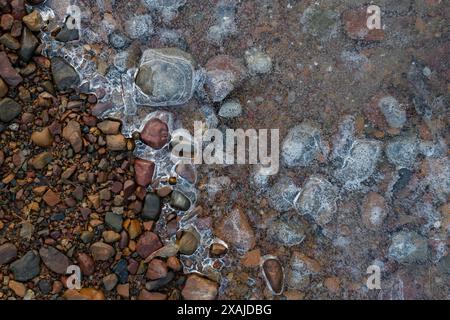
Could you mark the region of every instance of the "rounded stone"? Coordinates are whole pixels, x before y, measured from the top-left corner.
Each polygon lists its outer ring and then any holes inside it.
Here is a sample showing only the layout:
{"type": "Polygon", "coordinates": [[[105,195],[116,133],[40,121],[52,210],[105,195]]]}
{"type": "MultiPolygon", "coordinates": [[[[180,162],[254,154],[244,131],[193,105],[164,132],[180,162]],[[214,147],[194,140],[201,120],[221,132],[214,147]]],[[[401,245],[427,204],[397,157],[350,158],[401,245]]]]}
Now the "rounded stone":
{"type": "Polygon", "coordinates": [[[140,136],[142,141],[149,146],[155,149],[160,149],[165,146],[168,142],[169,136],[169,131],[168,127],[166,123],[157,118],[152,118],[147,122],[142,131],[140,136]]]}
{"type": "Polygon", "coordinates": [[[160,214],[161,210],[161,201],[159,197],[159,196],[154,193],[148,193],[145,198],[144,202],[144,206],[141,215],[142,219],[147,220],[157,220],[160,214]]]}
{"type": "Polygon", "coordinates": [[[284,281],[284,274],[282,266],[279,260],[274,258],[270,258],[265,260],[262,266],[263,274],[266,280],[266,282],[271,291],[278,295],[282,293],[283,289],[284,281]]]}
{"type": "Polygon", "coordinates": [[[0,120],[4,122],[9,122],[13,120],[21,113],[22,109],[21,105],[15,101],[9,98],[5,98],[0,101],[0,120]]]}
{"type": "Polygon", "coordinates": [[[281,156],[286,166],[290,168],[295,167],[302,166],[302,167],[310,165],[319,154],[321,150],[321,139],[320,130],[305,122],[290,129],[282,145],[281,156]]]}
{"type": "Polygon", "coordinates": [[[392,242],[388,250],[388,254],[391,258],[400,263],[405,264],[418,264],[426,262],[428,258],[428,244],[426,238],[413,231],[401,231],[392,237],[392,242]]]}
{"type": "Polygon", "coordinates": [[[318,225],[323,226],[327,224],[332,220],[337,209],[336,199],[337,197],[337,190],[330,182],[319,176],[311,176],[307,181],[301,192],[296,199],[294,204],[297,211],[301,214],[310,216],[318,225]]]}
{"type": "Polygon", "coordinates": [[[385,117],[386,121],[390,127],[395,128],[402,128],[406,121],[406,112],[399,102],[395,98],[391,96],[385,96],[379,100],[378,105],[381,111],[385,117]]]}
{"type": "Polygon", "coordinates": [[[149,49],[144,52],[141,61],[135,80],[136,87],[135,94],[135,102],[140,105],[159,106],[167,106],[180,105],[189,101],[193,94],[196,84],[196,78],[194,68],[195,63],[191,55],[177,48],[165,48],[161,49],[149,49]]]}
{"type": "Polygon", "coordinates": [[[245,52],[245,57],[246,63],[250,73],[255,74],[266,74],[271,72],[272,68],[272,59],[266,54],[257,48],[253,48],[245,52]]]}
{"type": "Polygon", "coordinates": [[[239,101],[237,100],[229,100],[224,103],[221,107],[219,111],[219,116],[225,118],[235,118],[241,116],[242,112],[242,107],[239,101]]]}

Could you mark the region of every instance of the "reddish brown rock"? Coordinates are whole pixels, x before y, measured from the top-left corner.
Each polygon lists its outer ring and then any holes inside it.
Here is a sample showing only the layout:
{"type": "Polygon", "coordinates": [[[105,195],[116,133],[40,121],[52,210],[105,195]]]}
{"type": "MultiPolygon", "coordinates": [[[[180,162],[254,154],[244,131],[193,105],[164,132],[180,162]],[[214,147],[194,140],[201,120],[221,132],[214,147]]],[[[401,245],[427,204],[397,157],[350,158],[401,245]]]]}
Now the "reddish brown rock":
{"type": "Polygon", "coordinates": [[[156,292],[150,292],[144,289],[142,289],[138,297],[138,300],[151,300],[149,301],[158,300],[165,300],[167,299],[167,295],[162,293],[156,292]]]}
{"type": "Polygon", "coordinates": [[[120,122],[116,121],[106,120],[97,124],[97,126],[104,134],[109,135],[114,135],[119,133],[120,125],[121,125],[120,122]]]}
{"type": "Polygon", "coordinates": [[[85,253],[78,253],[76,258],[82,272],[85,276],[89,276],[93,274],[95,270],[95,264],[91,256],[85,253]]]}
{"type": "Polygon", "coordinates": [[[115,255],[115,251],[113,247],[105,243],[101,242],[97,242],[93,244],[92,244],[90,248],[91,253],[95,261],[106,261],[113,257],[115,255]]]}
{"type": "Polygon", "coordinates": [[[232,91],[239,86],[239,85],[246,76],[246,69],[238,60],[226,55],[219,55],[209,60],[206,65],[206,86],[209,93],[213,100],[216,102],[222,101],[232,91]]]}
{"type": "Polygon", "coordinates": [[[45,194],[44,193],[43,199],[48,206],[53,207],[60,203],[61,201],[59,195],[50,189],[49,188],[45,194]]]}
{"type": "Polygon", "coordinates": [[[155,233],[147,231],[140,237],[137,243],[137,246],[136,250],[139,255],[143,258],[147,258],[150,254],[162,247],[162,244],[158,237],[155,233]]]}
{"type": "Polygon", "coordinates": [[[1,17],[0,24],[1,28],[5,31],[9,31],[12,27],[14,21],[14,17],[12,15],[8,14],[3,14],[1,17]]]}
{"type": "Polygon", "coordinates": [[[141,133],[141,140],[146,144],[151,147],[155,149],[160,149],[167,144],[169,136],[169,132],[167,124],[160,120],[161,119],[153,118],[146,123],[141,133]]]}
{"type": "Polygon", "coordinates": [[[167,266],[165,262],[159,259],[153,259],[148,265],[147,271],[146,274],[146,278],[151,280],[155,280],[159,279],[164,278],[167,276],[168,270],[167,266]]]}
{"type": "Polygon", "coordinates": [[[15,87],[23,81],[23,79],[13,67],[8,57],[4,51],[0,52],[0,75],[6,83],[10,86],[15,87]]]}
{"type": "Polygon", "coordinates": [[[217,283],[205,278],[195,274],[193,274],[188,276],[185,286],[182,291],[182,295],[185,300],[213,300],[216,298],[218,291],[218,287],[217,283]]]}
{"type": "Polygon", "coordinates": [[[267,259],[262,265],[264,275],[267,281],[267,283],[271,290],[276,294],[281,294],[283,290],[284,278],[283,269],[280,262],[276,259],[267,259]]]}
{"type": "Polygon", "coordinates": [[[63,130],[62,136],[69,142],[76,153],[78,153],[82,150],[83,144],[81,132],[80,125],[77,121],[73,120],[71,120],[66,126],[63,130]]]}
{"type": "Polygon", "coordinates": [[[107,135],[106,137],[106,141],[108,149],[112,151],[122,151],[126,150],[127,146],[127,143],[125,137],[121,134],[118,134],[114,135],[107,135]]]}
{"type": "Polygon", "coordinates": [[[256,241],[254,232],[249,222],[247,217],[240,209],[234,209],[229,213],[220,221],[215,229],[217,236],[238,249],[245,252],[253,248],[256,241]]]}
{"type": "Polygon", "coordinates": [[[136,179],[136,183],[141,186],[146,187],[152,183],[153,176],[155,168],[155,166],[154,162],[146,160],[140,159],[136,159],[134,163],[135,175],[136,179]]]}
{"type": "Polygon", "coordinates": [[[31,136],[31,141],[32,139],[33,143],[40,147],[47,147],[51,146],[53,142],[53,138],[51,133],[47,126],[46,128],[45,128],[41,131],[37,131],[33,132],[31,136]]]}

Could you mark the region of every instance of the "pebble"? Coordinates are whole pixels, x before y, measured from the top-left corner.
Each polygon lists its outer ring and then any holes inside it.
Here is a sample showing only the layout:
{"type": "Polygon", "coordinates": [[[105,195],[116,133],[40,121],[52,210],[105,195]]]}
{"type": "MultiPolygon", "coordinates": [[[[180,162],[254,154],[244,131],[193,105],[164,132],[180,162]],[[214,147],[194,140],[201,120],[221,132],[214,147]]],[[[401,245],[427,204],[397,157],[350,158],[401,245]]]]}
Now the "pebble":
{"type": "Polygon", "coordinates": [[[140,66],[134,82],[139,90],[135,91],[137,102],[140,104],[152,106],[171,106],[184,104],[190,100],[193,94],[195,83],[194,67],[195,63],[191,55],[177,48],[162,48],[158,49],[148,49],[143,53],[140,66]]]}
{"type": "Polygon", "coordinates": [[[308,287],[311,280],[311,276],[315,275],[321,271],[321,265],[315,260],[307,256],[300,252],[294,251],[291,257],[289,267],[287,274],[287,283],[290,288],[297,290],[302,290],[308,287]]]}
{"type": "Polygon", "coordinates": [[[380,142],[373,140],[355,140],[352,145],[348,153],[345,157],[345,161],[343,161],[343,165],[335,171],[335,177],[350,188],[359,186],[359,184],[369,178],[374,173],[381,154],[381,146],[380,142]]]}
{"type": "Polygon", "coordinates": [[[118,284],[116,290],[118,294],[118,295],[122,297],[123,298],[128,299],[130,295],[129,284],[118,284]]]}
{"type": "Polygon", "coordinates": [[[148,265],[147,271],[146,274],[146,278],[151,280],[155,280],[159,279],[164,278],[167,276],[168,272],[168,268],[165,262],[159,259],[153,259],[148,265]]]}
{"type": "Polygon", "coordinates": [[[35,277],[39,275],[40,271],[40,259],[36,251],[30,250],[22,257],[14,262],[10,264],[10,269],[13,274],[16,281],[24,282],[30,280],[35,277]]]}
{"type": "Polygon", "coordinates": [[[159,119],[153,118],[147,122],[142,131],[140,136],[142,141],[149,146],[155,149],[160,149],[165,146],[168,142],[169,136],[169,132],[167,124],[159,119]]]}
{"type": "Polygon", "coordinates": [[[220,243],[213,243],[210,247],[209,252],[210,256],[215,257],[221,257],[225,255],[228,251],[228,248],[224,245],[220,243]]]}
{"type": "Polygon", "coordinates": [[[246,51],[245,56],[246,63],[250,73],[255,74],[266,74],[271,72],[272,68],[272,59],[266,54],[260,50],[256,48],[251,49],[246,51]]]}
{"type": "Polygon", "coordinates": [[[149,10],[153,12],[155,11],[161,14],[165,23],[167,23],[171,21],[177,16],[178,10],[186,4],[186,0],[173,0],[169,1],[155,0],[143,0],[143,4],[147,6],[149,10]]]}
{"type": "Polygon", "coordinates": [[[80,240],[81,238],[82,242],[86,244],[91,242],[94,236],[93,232],[89,231],[83,231],[81,235],[80,236],[80,240]]]}
{"type": "Polygon", "coordinates": [[[294,246],[301,244],[304,240],[306,236],[306,230],[305,226],[300,223],[296,221],[292,221],[286,222],[280,219],[271,223],[267,229],[267,233],[268,237],[277,243],[284,245],[289,247],[294,246]]]}
{"type": "Polygon", "coordinates": [[[388,250],[389,257],[402,264],[418,264],[425,263],[428,259],[428,242],[426,238],[413,231],[401,231],[392,236],[392,242],[388,250]]]}
{"type": "Polygon", "coordinates": [[[109,135],[114,135],[118,134],[120,129],[121,123],[117,121],[106,120],[97,124],[97,126],[104,134],[109,135]]]}
{"type": "Polygon", "coordinates": [[[127,150],[127,142],[125,138],[122,134],[117,134],[115,135],[107,135],[106,137],[106,141],[108,149],[112,151],[122,151],[127,150]]]}
{"type": "Polygon", "coordinates": [[[21,43],[21,47],[19,52],[20,56],[24,62],[26,62],[30,61],[34,54],[37,47],[38,47],[39,43],[38,39],[36,37],[28,28],[24,28],[22,34],[21,43]]]}
{"type": "Polygon", "coordinates": [[[190,274],[187,279],[184,287],[181,294],[182,294],[183,299],[188,300],[214,300],[218,293],[218,287],[217,283],[205,278],[195,274],[190,274]]]}
{"type": "Polygon", "coordinates": [[[214,102],[219,102],[226,98],[231,92],[239,86],[246,76],[247,71],[241,63],[232,57],[225,55],[220,55],[215,57],[214,57],[208,61],[205,67],[206,71],[206,86],[209,94],[214,102]]]}
{"type": "Polygon", "coordinates": [[[261,258],[261,253],[260,249],[255,249],[246,253],[241,260],[242,265],[245,267],[250,268],[260,266],[261,258]]]}
{"type": "Polygon", "coordinates": [[[123,221],[123,217],[113,212],[107,212],[105,216],[105,223],[112,229],[117,232],[120,232],[122,229],[123,221]]]}
{"type": "Polygon", "coordinates": [[[291,168],[296,167],[302,167],[309,166],[317,157],[321,151],[321,137],[320,130],[313,125],[305,122],[290,129],[286,137],[283,141],[281,150],[281,154],[283,161],[287,167],[291,168]]]}
{"type": "Polygon", "coordinates": [[[8,91],[8,87],[6,83],[0,78],[0,99],[7,95],[8,91]]]}
{"type": "Polygon", "coordinates": [[[200,235],[195,231],[188,231],[184,232],[178,244],[180,253],[186,255],[192,255],[197,249],[200,243],[200,235]]]}
{"type": "Polygon", "coordinates": [[[59,274],[66,274],[67,269],[70,264],[69,260],[66,255],[65,255],[56,249],[50,246],[46,247],[42,247],[39,251],[40,256],[45,265],[52,271],[59,274]]]}
{"type": "Polygon", "coordinates": [[[25,285],[19,282],[17,282],[13,280],[11,280],[8,284],[8,286],[16,295],[20,297],[24,297],[26,293],[26,289],[25,285]]]}
{"type": "Polygon", "coordinates": [[[80,83],[80,78],[78,74],[72,66],[68,62],[63,59],[59,57],[51,58],[51,69],[53,77],[53,80],[58,90],[63,91],[68,91],[69,89],[78,87],[80,83]]]}
{"type": "Polygon", "coordinates": [[[10,30],[12,26],[14,21],[14,17],[11,15],[7,13],[6,13],[2,15],[1,14],[1,19],[0,24],[1,28],[5,31],[9,31],[10,30]]]}
{"type": "Polygon", "coordinates": [[[90,246],[90,251],[95,262],[96,261],[106,261],[113,257],[115,255],[115,251],[113,247],[105,243],[101,242],[96,242],[90,246]]]}
{"type": "Polygon", "coordinates": [[[271,207],[280,212],[285,212],[290,210],[293,206],[294,200],[297,195],[300,191],[299,187],[295,185],[294,181],[288,177],[280,177],[276,182],[268,193],[268,199],[271,207]]]}
{"type": "Polygon", "coordinates": [[[0,266],[7,264],[16,258],[17,254],[17,249],[15,245],[11,243],[6,243],[1,245],[0,246],[0,266]]]}
{"type": "Polygon", "coordinates": [[[102,280],[103,287],[104,287],[106,291],[112,291],[116,286],[118,282],[118,278],[116,274],[112,274],[105,276],[102,280]]]}
{"type": "Polygon", "coordinates": [[[242,107],[239,101],[237,100],[229,100],[224,103],[221,107],[219,111],[218,115],[223,118],[234,118],[238,117],[242,115],[242,107]]]}
{"type": "Polygon", "coordinates": [[[13,67],[6,53],[2,51],[0,53],[0,75],[3,80],[11,87],[15,87],[23,81],[23,79],[19,74],[13,67]]]}
{"type": "Polygon", "coordinates": [[[134,219],[130,221],[128,228],[128,233],[131,240],[133,240],[135,239],[141,234],[142,230],[141,225],[139,221],[135,219],[134,219]]]}
{"type": "Polygon", "coordinates": [[[403,107],[394,97],[390,96],[385,96],[378,101],[378,106],[385,117],[386,121],[390,127],[395,128],[402,128],[406,121],[406,112],[403,107]]]}
{"type": "Polygon", "coordinates": [[[387,205],[385,199],[379,194],[374,192],[370,192],[365,198],[363,202],[362,211],[362,221],[365,226],[369,229],[374,230],[379,230],[382,226],[385,219],[387,217],[388,211],[387,205]]]}
{"type": "Polygon", "coordinates": [[[67,300],[91,300],[95,301],[96,300],[98,301],[105,300],[105,296],[103,292],[99,290],[92,288],[83,288],[79,291],[71,289],[66,291],[63,295],[63,297],[67,300]]]}
{"type": "Polygon", "coordinates": [[[50,280],[46,279],[42,279],[38,282],[38,286],[40,291],[43,295],[45,295],[49,294],[52,290],[52,285],[50,280]]]}
{"type": "Polygon", "coordinates": [[[41,147],[49,147],[52,145],[53,141],[53,137],[48,127],[47,127],[40,131],[36,131],[32,133],[31,138],[32,142],[38,146],[41,147]]]}
{"type": "Polygon", "coordinates": [[[120,259],[112,269],[115,274],[117,275],[119,282],[119,283],[124,284],[128,282],[128,275],[129,277],[128,266],[127,261],[124,259],[120,259]]]}
{"type": "Polygon", "coordinates": [[[103,238],[106,243],[113,243],[119,241],[121,237],[119,233],[110,230],[102,232],[102,236],[103,238]]]}
{"type": "Polygon", "coordinates": [[[385,153],[390,163],[394,164],[398,168],[413,168],[416,162],[416,158],[419,152],[419,144],[417,139],[415,135],[410,134],[405,136],[398,136],[392,139],[386,146],[385,153]]]}
{"type": "Polygon", "coordinates": [[[156,292],[150,292],[144,289],[142,289],[139,294],[137,300],[157,301],[160,300],[167,300],[167,294],[156,292]]]}
{"type": "Polygon", "coordinates": [[[14,51],[18,50],[21,46],[19,41],[13,37],[8,33],[7,33],[0,37],[0,43],[2,44],[9,49],[14,51]]]}
{"type": "Polygon", "coordinates": [[[145,15],[141,15],[135,16],[125,22],[124,27],[125,33],[132,39],[141,39],[152,35],[154,31],[152,19],[151,15],[147,14],[145,15]]]}
{"type": "Polygon", "coordinates": [[[35,156],[31,161],[31,165],[37,170],[41,170],[45,168],[49,163],[53,161],[53,158],[51,153],[49,152],[43,152],[35,156]]]}
{"type": "Polygon", "coordinates": [[[78,253],[76,256],[77,261],[83,274],[83,275],[88,276],[92,275],[95,271],[95,265],[94,261],[91,257],[91,256],[85,253],[78,253]]]}
{"type": "Polygon", "coordinates": [[[172,256],[167,259],[167,266],[174,271],[177,272],[181,271],[182,267],[181,263],[177,257],[173,256],[172,256]]]}
{"type": "Polygon", "coordinates": [[[109,42],[110,44],[113,48],[118,50],[127,48],[130,44],[130,39],[126,37],[123,33],[116,31],[109,35],[109,42]]]}
{"type": "Polygon", "coordinates": [[[65,22],[60,31],[58,33],[55,38],[58,41],[63,42],[67,42],[74,41],[79,39],[79,30],[76,28],[69,28],[65,22]]]}
{"type": "Polygon", "coordinates": [[[77,121],[73,120],[72,120],[68,122],[68,123],[64,128],[62,134],[65,140],[66,139],[70,143],[73,149],[76,153],[78,153],[82,150],[83,146],[83,144],[80,125],[77,121]]]}
{"type": "Polygon", "coordinates": [[[176,190],[175,190],[171,193],[170,204],[172,208],[183,211],[187,211],[191,207],[191,203],[189,199],[182,193],[176,190]]]}
{"type": "Polygon", "coordinates": [[[43,199],[48,206],[53,207],[60,203],[61,201],[59,195],[50,189],[49,188],[45,194],[44,193],[43,199]]]}
{"type": "Polygon", "coordinates": [[[301,215],[309,215],[318,225],[323,226],[331,222],[337,209],[337,205],[336,201],[337,195],[337,189],[326,179],[320,176],[311,176],[307,181],[300,194],[296,199],[294,206],[301,215]]]}
{"type": "Polygon", "coordinates": [[[13,120],[20,114],[22,110],[22,106],[20,104],[13,100],[9,98],[5,98],[0,101],[0,120],[4,122],[9,122],[13,120]]]}
{"type": "Polygon", "coordinates": [[[34,10],[33,12],[23,17],[22,20],[29,29],[34,32],[38,32],[41,30],[42,20],[41,16],[37,10],[34,10]]]}
{"type": "Polygon", "coordinates": [[[144,205],[141,215],[142,219],[147,220],[157,220],[160,214],[161,210],[161,201],[159,197],[156,194],[152,193],[148,193],[145,198],[144,205]]]}
{"type": "Polygon", "coordinates": [[[136,250],[139,255],[143,258],[147,258],[150,254],[159,249],[162,247],[162,244],[158,237],[155,233],[148,231],[147,231],[138,239],[136,250]]]}
{"type": "Polygon", "coordinates": [[[152,183],[155,167],[155,163],[152,161],[145,160],[141,159],[135,159],[134,166],[136,183],[141,186],[146,187],[152,183]]]}
{"type": "Polygon", "coordinates": [[[265,260],[262,266],[263,274],[267,282],[268,286],[274,294],[278,295],[283,292],[284,280],[284,274],[282,266],[279,260],[274,258],[270,258],[265,260]]]}
{"type": "Polygon", "coordinates": [[[256,242],[254,231],[251,226],[246,215],[242,211],[238,209],[233,209],[224,217],[220,220],[218,224],[215,228],[215,232],[218,237],[222,239],[229,244],[233,245],[237,250],[241,251],[246,252],[254,247],[256,242]]]}
{"type": "Polygon", "coordinates": [[[175,170],[178,175],[189,182],[189,183],[194,184],[196,181],[196,173],[195,168],[193,165],[184,163],[181,163],[177,165],[175,170]]]}

